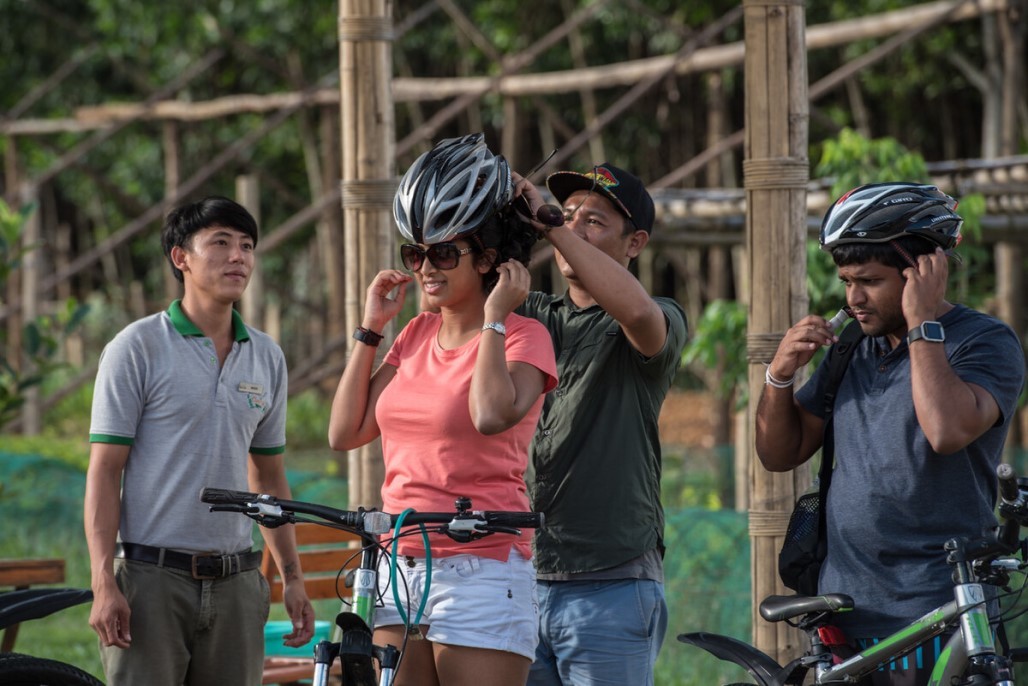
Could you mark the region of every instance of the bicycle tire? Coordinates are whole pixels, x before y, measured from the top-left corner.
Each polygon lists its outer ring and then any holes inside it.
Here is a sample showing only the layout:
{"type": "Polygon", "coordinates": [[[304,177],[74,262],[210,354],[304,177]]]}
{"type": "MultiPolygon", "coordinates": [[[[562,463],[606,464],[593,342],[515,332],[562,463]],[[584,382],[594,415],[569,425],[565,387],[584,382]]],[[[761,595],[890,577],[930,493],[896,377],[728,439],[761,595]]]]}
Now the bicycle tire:
{"type": "Polygon", "coordinates": [[[0,682],[6,686],[104,686],[103,682],[84,671],[72,665],[52,660],[16,653],[1,653],[0,658],[0,682]]]}

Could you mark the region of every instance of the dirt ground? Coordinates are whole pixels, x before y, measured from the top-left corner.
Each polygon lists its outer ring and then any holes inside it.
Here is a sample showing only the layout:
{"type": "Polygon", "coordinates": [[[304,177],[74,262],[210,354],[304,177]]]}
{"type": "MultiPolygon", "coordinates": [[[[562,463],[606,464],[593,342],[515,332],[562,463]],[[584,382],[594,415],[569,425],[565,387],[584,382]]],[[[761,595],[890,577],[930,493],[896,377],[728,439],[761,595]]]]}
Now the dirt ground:
{"type": "Polygon", "coordinates": [[[696,391],[684,391],[672,388],[664,402],[659,420],[659,426],[662,442],[690,447],[712,447],[714,442],[712,429],[714,404],[709,394],[696,391]]]}

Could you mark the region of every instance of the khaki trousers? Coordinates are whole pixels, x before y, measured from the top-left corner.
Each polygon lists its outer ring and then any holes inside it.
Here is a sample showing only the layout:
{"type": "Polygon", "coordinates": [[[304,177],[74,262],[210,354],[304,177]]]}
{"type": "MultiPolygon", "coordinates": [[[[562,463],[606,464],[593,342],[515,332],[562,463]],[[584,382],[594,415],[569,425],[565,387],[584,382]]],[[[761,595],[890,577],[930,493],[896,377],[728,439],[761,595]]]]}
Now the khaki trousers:
{"type": "Polygon", "coordinates": [[[214,580],[196,580],[187,572],[135,561],[115,559],[116,579],[131,608],[130,626],[131,646],[127,649],[100,646],[108,686],[259,686],[261,679],[264,651],[263,628],[269,613],[269,587],[257,569],[214,580]]]}

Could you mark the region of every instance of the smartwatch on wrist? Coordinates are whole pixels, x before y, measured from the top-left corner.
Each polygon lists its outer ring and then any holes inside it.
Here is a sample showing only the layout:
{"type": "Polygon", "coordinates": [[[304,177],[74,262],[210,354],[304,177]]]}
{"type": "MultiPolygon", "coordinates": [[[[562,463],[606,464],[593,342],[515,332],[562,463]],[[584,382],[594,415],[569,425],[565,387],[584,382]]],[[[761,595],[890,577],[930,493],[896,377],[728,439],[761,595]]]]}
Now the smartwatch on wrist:
{"type": "Polygon", "coordinates": [[[353,338],[360,342],[372,347],[377,347],[383,339],[383,336],[365,327],[359,326],[353,333],[353,338]]]}
{"type": "Polygon", "coordinates": [[[939,343],[944,342],[945,338],[944,328],[940,322],[936,321],[924,321],[920,326],[910,330],[907,335],[907,340],[908,346],[912,343],[919,340],[924,340],[928,342],[939,343]]]}

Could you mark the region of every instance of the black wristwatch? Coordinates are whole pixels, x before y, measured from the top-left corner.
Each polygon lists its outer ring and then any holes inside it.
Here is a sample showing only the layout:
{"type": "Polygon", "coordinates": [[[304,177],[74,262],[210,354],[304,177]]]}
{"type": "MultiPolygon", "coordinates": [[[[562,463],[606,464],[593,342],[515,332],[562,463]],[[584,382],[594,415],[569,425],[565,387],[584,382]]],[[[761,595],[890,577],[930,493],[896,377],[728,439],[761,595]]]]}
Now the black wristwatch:
{"type": "Polygon", "coordinates": [[[920,326],[910,330],[907,335],[907,340],[908,346],[912,343],[918,340],[924,340],[929,342],[940,343],[945,341],[945,334],[944,329],[941,323],[937,321],[924,321],[920,326]]]}
{"type": "Polygon", "coordinates": [[[358,341],[372,347],[377,347],[384,338],[382,335],[364,327],[359,326],[355,330],[352,337],[358,341]]]}

